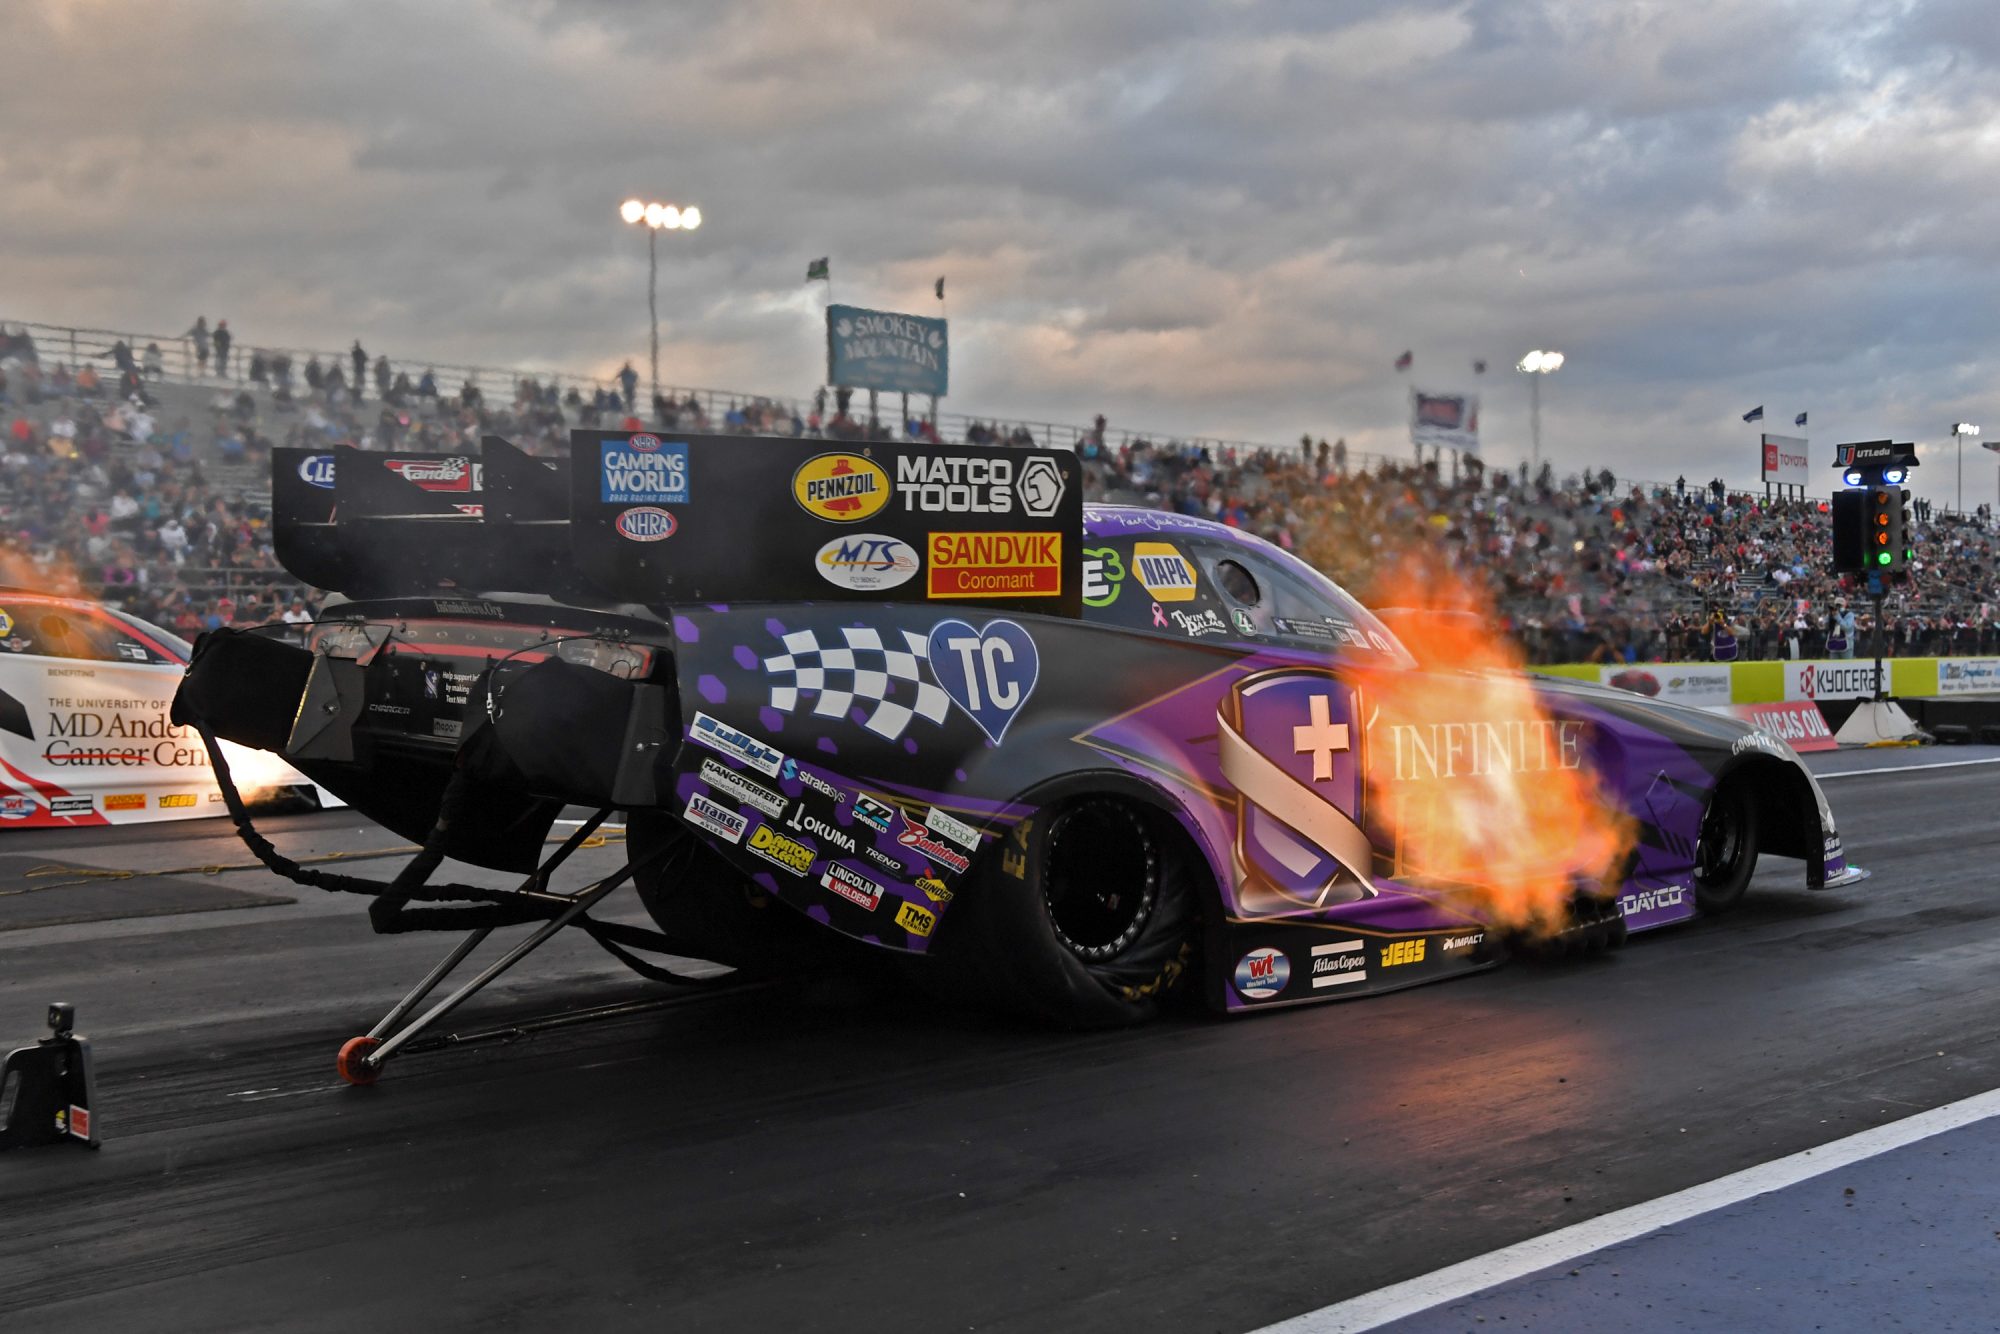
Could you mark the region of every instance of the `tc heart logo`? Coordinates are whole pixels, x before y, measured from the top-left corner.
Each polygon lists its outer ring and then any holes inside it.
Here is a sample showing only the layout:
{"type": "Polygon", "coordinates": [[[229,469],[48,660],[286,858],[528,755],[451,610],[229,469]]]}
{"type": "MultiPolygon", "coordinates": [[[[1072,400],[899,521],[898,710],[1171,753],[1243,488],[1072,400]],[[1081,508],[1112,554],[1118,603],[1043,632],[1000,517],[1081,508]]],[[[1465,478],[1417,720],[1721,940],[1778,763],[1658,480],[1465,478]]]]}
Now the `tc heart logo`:
{"type": "Polygon", "coordinates": [[[962,620],[947,620],[932,627],[928,639],[928,659],[940,685],[955,704],[971,718],[996,745],[1033,690],[1039,675],[1038,650],[1026,629],[1007,619],[990,622],[978,631],[962,620]]]}

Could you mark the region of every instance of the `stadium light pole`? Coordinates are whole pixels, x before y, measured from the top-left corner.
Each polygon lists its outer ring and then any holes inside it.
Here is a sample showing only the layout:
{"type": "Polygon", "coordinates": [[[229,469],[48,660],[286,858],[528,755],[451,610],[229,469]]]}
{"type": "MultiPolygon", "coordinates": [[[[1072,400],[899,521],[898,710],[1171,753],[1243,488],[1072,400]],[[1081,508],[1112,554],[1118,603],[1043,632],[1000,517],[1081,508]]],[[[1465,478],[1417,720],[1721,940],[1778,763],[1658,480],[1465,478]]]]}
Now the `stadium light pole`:
{"type": "Polygon", "coordinates": [[[626,224],[646,226],[649,239],[649,290],[648,301],[651,330],[650,355],[651,395],[655,399],[659,398],[659,331],[657,311],[657,235],[662,230],[696,230],[701,224],[702,216],[698,206],[681,207],[633,198],[622,203],[619,214],[626,224]]]}
{"type": "Polygon", "coordinates": [[[1534,469],[1538,474],[1541,460],[1540,385],[1542,377],[1561,368],[1566,358],[1558,351],[1530,350],[1517,364],[1516,371],[1530,376],[1531,402],[1531,430],[1534,469]]]}
{"type": "Polygon", "coordinates": [[[1957,498],[1955,508],[1963,515],[1963,437],[1970,436],[1976,438],[1980,435],[1980,427],[1976,424],[1965,422],[1954,423],[1953,432],[1957,455],[1957,498]]]}

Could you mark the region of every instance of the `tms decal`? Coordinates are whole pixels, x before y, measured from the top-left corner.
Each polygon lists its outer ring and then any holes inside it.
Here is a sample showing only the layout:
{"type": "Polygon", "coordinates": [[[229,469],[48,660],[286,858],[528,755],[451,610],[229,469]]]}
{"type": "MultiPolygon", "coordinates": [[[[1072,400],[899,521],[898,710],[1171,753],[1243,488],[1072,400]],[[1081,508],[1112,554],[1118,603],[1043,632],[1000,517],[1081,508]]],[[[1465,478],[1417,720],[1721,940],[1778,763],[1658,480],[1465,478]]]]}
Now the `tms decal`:
{"type": "Polygon", "coordinates": [[[935,925],[936,917],[932,912],[908,901],[904,901],[897,910],[895,921],[912,935],[922,937],[930,937],[935,925]]]}

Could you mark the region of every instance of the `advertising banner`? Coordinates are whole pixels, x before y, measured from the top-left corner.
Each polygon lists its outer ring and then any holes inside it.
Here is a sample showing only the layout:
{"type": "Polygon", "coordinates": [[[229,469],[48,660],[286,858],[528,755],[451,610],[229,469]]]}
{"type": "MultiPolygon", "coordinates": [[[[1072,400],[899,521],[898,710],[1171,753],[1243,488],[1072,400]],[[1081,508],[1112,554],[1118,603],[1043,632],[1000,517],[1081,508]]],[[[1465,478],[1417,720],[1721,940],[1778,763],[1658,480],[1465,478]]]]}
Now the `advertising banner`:
{"type": "Polygon", "coordinates": [[[949,357],[947,321],[833,304],[827,308],[828,383],[834,386],[945,397],[948,391],[949,357]]]}
{"type": "Polygon", "coordinates": [[[1738,717],[1790,746],[1795,751],[1803,752],[1835,749],[1838,743],[1817,705],[1807,701],[1795,701],[1784,703],[1768,703],[1737,706],[1734,711],[1738,717]]]}
{"type": "Polygon", "coordinates": [[[1607,665],[1600,668],[1600,684],[1671,702],[1706,707],[1727,706],[1731,701],[1732,672],[1729,664],[1691,664],[1653,663],[1649,664],[1607,665]]]}
{"type": "Polygon", "coordinates": [[[1478,398],[1471,395],[1438,395],[1412,389],[1411,440],[1417,446],[1438,446],[1473,454],[1479,453],[1478,426],[1478,398]]]}
{"type": "Polygon", "coordinates": [[[1807,450],[1808,439],[1765,434],[1760,437],[1761,445],[1761,479],[1768,483],[1804,487],[1809,481],[1807,450]]]}
{"type": "Polygon", "coordinates": [[[1971,694],[2000,693],[2000,659],[1986,658],[1945,658],[1938,660],[1937,693],[1942,696],[1971,694]]]}
{"type": "Polygon", "coordinates": [[[1872,660],[1807,660],[1784,662],[1784,700],[1871,699],[1877,690],[1876,666],[1872,660]]]}

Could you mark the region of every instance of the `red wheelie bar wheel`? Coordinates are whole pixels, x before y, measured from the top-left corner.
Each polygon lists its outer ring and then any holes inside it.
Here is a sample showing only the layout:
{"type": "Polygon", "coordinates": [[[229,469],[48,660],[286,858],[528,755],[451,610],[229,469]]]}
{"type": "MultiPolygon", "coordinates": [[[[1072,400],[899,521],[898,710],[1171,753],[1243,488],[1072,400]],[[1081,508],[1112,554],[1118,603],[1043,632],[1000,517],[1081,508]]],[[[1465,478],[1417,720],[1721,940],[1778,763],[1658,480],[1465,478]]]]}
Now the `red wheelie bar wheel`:
{"type": "Polygon", "coordinates": [[[352,1085],[365,1086],[374,1084],[380,1076],[380,1068],[364,1064],[364,1059],[370,1051],[382,1045],[379,1039],[368,1036],[350,1038],[340,1049],[336,1061],[337,1072],[344,1081],[352,1085]]]}

